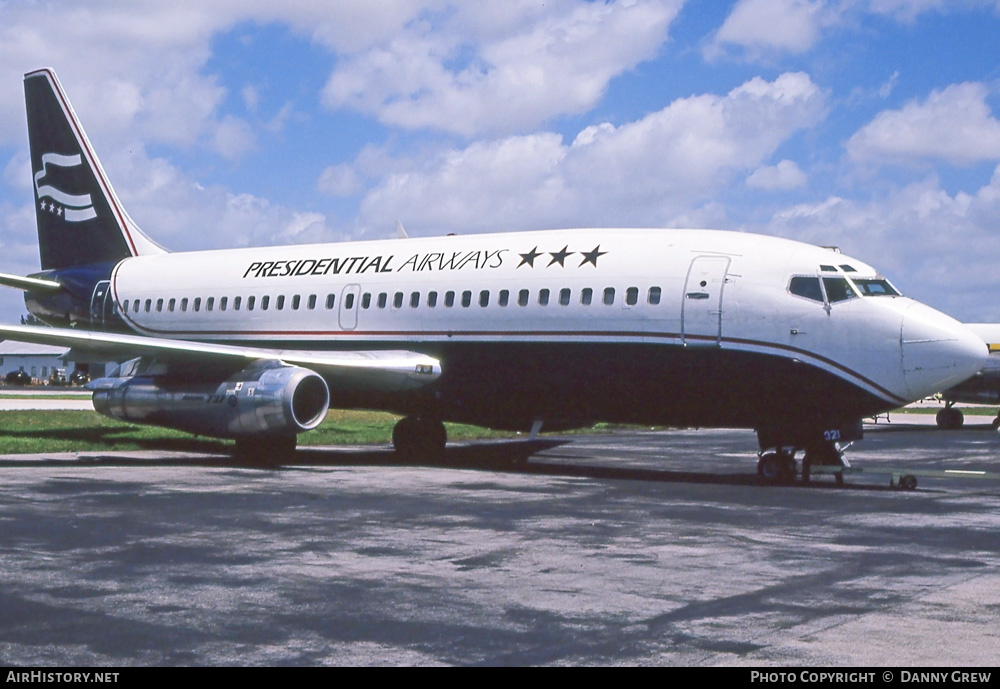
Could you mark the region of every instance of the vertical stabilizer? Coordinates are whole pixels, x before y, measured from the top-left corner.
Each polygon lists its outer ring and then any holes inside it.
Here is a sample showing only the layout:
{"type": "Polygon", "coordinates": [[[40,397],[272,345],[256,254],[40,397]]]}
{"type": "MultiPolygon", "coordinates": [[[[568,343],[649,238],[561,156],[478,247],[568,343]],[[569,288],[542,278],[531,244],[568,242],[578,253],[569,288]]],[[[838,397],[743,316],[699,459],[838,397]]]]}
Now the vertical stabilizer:
{"type": "Polygon", "coordinates": [[[164,251],[140,231],[123,209],[100,164],[54,72],[47,68],[26,74],[24,84],[37,225],[42,270],[117,261],[130,256],[164,251]]]}

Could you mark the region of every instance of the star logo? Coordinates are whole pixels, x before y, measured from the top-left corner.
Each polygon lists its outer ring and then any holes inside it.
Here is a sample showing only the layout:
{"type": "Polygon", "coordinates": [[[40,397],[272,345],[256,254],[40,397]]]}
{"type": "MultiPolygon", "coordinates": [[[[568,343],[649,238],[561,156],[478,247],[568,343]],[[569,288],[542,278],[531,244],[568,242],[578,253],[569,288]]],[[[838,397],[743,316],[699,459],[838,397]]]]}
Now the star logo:
{"type": "Polygon", "coordinates": [[[537,251],[537,246],[530,251],[531,252],[519,254],[521,258],[521,263],[517,267],[519,268],[526,264],[533,269],[534,265],[533,264],[535,259],[541,254],[537,251]]]}
{"type": "Polygon", "coordinates": [[[564,267],[564,262],[568,255],[571,255],[577,252],[571,252],[567,251],[568,245],[560,251],[556,252],[549,252],[553,259],[548,263],[547,267],[557,263],[562,267],[564,267]]]}
{"type": "Polygon", "coordinates": [[[599,245],[589,252],[581,252],[581,254],[584,258],[579,265],[581,267],[587,263],[592,264],[595,268],[597,265],[597,260],[599,257],[608,253],[600,251],[600,245],[599,245]]]}

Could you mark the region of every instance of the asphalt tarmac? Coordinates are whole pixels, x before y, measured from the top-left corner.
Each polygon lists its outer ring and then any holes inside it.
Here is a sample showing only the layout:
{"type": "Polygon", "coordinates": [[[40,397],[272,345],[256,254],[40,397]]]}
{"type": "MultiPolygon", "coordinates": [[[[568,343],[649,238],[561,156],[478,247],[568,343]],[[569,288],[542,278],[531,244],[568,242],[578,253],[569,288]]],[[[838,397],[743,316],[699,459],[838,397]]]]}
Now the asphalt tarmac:
{"type": "MultiPolygon", "coordinates": [[[[830,476],[782,487],[759,485],[755,469],[755,438],[751,432],[682,430],[450,446],[440,464],[402,466],[387,448],[300,449],[295,464],[269,471],[240,467],[224,456],[141,453],[0,457],[0,665],[112,667],[163,665],[620,665],[803,667],[992,666],[1000,659],[1000,481],[922,478],[914,491],[893,490],[886,475],[850,475],[839,489],[830,476]]],[[[1000,471],[1000,436],[985,426],[944,433],[927,426],[879,424],[849,451],[855,466],[1000,471]]]]}

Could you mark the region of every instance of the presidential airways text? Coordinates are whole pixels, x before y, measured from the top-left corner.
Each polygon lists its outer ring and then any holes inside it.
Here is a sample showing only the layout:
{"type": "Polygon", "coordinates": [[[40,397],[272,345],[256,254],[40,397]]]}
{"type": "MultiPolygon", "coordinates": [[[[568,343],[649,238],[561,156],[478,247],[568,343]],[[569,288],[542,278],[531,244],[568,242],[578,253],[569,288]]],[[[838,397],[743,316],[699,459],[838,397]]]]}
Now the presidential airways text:
{"type": "Polygon", "coordinates": [[[357,256],[344,258],[334,257],[311,259],[257,261],[251,262],[243,274],[243,278],[269,278],[313,275],[314,276],[348,274],[437,271],[452,270],[499,268],[508,249],[499,250],[417,254],[400,261],[395,255],[357,256]]]}

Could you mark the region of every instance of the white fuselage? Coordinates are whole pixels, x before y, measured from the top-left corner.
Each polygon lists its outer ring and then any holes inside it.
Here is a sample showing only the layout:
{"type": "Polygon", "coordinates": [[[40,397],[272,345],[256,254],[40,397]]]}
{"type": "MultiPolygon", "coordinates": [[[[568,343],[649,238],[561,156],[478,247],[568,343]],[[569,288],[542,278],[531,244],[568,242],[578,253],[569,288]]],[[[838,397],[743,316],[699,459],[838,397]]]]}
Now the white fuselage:
{"type": "Polygon", "coordinates": [[[842,285],[846,279],[880,279],[873,267],[835,251],[771,237],[721,231],[585,229],[291,246],[139,256],[122,260],[113,272],[110,293],[119,314],[136,332],[152,336],[234,343],[276,344],[288,348],[354,348],[376,344],[412,347],[437,343],[632,343],[755,353],[805,363],[847,382],[892,407],[938,391],[970,375],[967,364],[985,345],[951,318],[902,296],[863,296],[854,288],[848,296],[801,296],[790,291],[790,280],[798,275],[807,286],[825,278],[842,285]]]}

